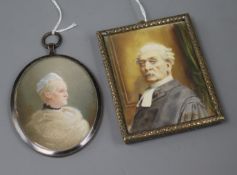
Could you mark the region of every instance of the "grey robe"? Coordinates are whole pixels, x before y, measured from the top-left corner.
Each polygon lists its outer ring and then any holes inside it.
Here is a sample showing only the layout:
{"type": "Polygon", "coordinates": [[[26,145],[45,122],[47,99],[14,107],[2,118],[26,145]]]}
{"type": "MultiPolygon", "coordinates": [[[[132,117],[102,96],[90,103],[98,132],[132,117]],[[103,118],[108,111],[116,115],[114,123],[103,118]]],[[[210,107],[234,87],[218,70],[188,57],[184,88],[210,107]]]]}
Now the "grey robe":
{"type": "Polygon", "coordinates": [[[157,128],[182,122],[189,121],[201,118],[207,117],[208,115],[204,105],[202,103],[192,90],[182,85],[176,80],[173,80],[161,86],[156,89],[153,94],[152,104],[151,107],[138,107],[135,115],[132,127],[130,132],[138,132],[148,130],[157,129],[157,128]]]}

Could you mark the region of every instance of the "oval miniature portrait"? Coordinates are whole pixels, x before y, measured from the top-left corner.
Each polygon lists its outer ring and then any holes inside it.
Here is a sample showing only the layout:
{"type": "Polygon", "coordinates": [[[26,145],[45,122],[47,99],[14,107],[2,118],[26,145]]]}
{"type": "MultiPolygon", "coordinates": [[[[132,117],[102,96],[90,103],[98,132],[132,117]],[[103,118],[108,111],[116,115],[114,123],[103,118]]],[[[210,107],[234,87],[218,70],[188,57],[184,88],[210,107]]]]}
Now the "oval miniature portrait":
{"type": "Polygon", "coordinates": [[[54,56],[46,56],[36,59],[25,67],[20,74],[15,82],[12,93],[11,106],[14,125],[23,140],[35,150],[43,154],[51,156],[63,156],[77,151],[87,144],[91,139],[98,127],[101,109],[101,104],[98,86],[88,69],[78,61],[70,57],[62,55],[56,55],[54,56]]]}

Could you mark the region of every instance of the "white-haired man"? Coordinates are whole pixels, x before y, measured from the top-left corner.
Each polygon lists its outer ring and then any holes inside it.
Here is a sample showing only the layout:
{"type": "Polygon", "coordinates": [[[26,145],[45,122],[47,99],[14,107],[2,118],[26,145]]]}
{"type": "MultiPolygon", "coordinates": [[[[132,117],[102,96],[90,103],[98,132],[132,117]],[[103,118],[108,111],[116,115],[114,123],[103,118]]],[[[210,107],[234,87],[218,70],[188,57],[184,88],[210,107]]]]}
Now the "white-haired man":
{"type": "Polygon", "coordinates": [[[130,132],[140,132],[142,131],[156,129],[161,127],[179,123],[182,122],[194,120],[200,118],[207,117],[208,114],[204,106],[200,100],[193,91],[179,83],[178,81],[173,78],[171,71],[174,64],[175,58],[171,48],[167,48],[167,47],[161,44],[155,43],[149,43],[142,47],[138,55],[137,62],[140,68],[141,72],[149,86],[145,91],[139,100],[137,104],[137,109],[132,126],[130,132]]]}
{"type": "Polygon", "coordinates": [[[40,97],[43,103],[43,108],[34,113],[31,117],[29,121],[26,126],[26,131],[29,137],[35,142],[49,149],[54,150],[60,151],[69,149],[79,144],[85,137],[89,131],[89,125],[87,121],[83,117],[80,111],[72,107],[67,106],[68,95],[67,86],[64,80],[60,76],[55,73],[49,73],[40,80],[37,84],[36,90],[40,97]]]}

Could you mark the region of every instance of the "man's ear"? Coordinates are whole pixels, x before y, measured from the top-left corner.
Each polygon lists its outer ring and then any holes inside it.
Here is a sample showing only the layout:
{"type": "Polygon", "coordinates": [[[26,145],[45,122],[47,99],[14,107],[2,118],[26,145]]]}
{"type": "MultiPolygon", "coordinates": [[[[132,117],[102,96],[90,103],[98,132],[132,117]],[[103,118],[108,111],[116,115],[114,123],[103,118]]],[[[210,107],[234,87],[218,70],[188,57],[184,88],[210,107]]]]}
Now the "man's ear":
{"type": "Polygon", "coordinates": [[[173,64],[174,66],[174,61],[172,60],[166,60],[166,63],[168,68],[172,68],[173,64]]]}
{"type": "Polygon", "coordinates": [[[173,63],[172,61],[166,61],[167,71],[167,75],[170,75],[172,71],[173,63]]]}
{"type": "Polygon", "coordinates": [[[172,63],[168,61],[166,61],[166,65],[168,69],[171,69],[172,67],[172,63]]]}

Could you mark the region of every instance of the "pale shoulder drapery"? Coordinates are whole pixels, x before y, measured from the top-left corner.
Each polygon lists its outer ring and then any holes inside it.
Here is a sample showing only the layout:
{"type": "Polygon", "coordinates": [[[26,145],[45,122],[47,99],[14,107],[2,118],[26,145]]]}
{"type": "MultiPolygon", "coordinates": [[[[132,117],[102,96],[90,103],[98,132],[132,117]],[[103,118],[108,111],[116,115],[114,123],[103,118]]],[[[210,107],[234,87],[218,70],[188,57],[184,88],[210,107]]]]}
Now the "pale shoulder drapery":
{"type": "Polygon", "coordinates": [[[30,138],[32,140],[38,144],[50,149],[55,150],[64,150],[69,149],[79,144],[85,137],[89,131],[89,125],[87,121],[83,117],[80,111],[72,107],[67,106],[57,110],[51,109],[44,109],[40,110],[33,114],[30,120],[26,126],[26,133],[30,138]]]}

